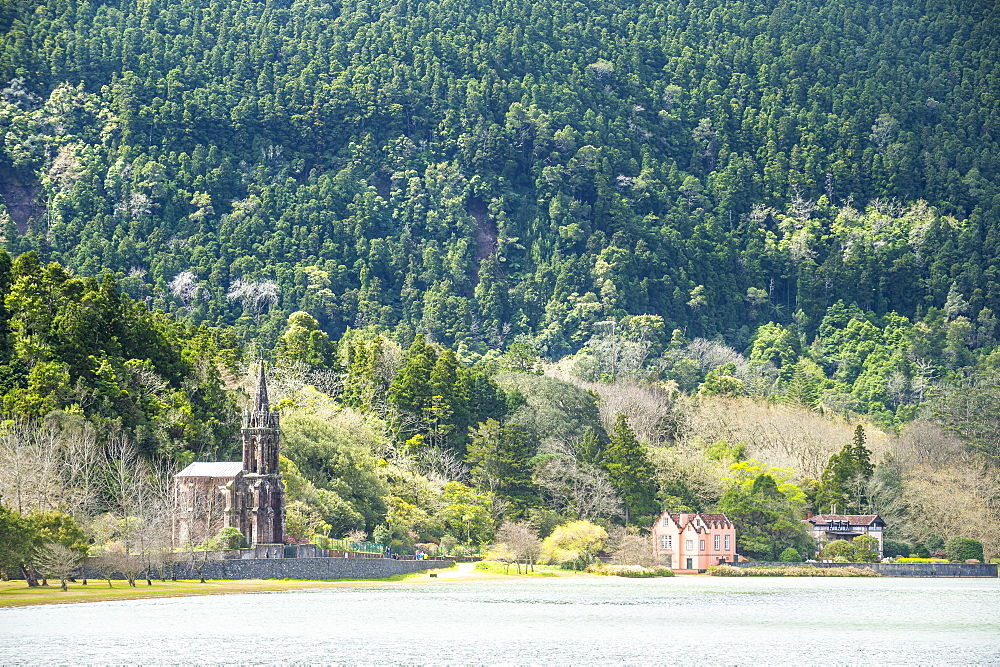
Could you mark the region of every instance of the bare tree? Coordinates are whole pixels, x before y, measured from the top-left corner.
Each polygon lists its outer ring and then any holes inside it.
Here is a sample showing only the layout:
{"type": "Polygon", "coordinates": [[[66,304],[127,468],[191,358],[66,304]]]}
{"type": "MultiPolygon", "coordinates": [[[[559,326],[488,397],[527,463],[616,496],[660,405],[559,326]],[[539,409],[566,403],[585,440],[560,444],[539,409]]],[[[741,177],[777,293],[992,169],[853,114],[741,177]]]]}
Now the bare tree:
{"type": "Polygon", "coordinates": [[[54,413],[42,422],[19,419],[0,425],[0,494],[21,514],[66,508],[77,520],[83,520],[91,511],[97,487],[93,474],[97,466],[98,449],[92,428],[85,420],[60,413],[54,413]]]}
{"type": "Polygon", "coordinates": [[[237,279],[231,283],[226,296],[229,301],[238,301],[242,304],[243,308],[252,311],[256,320],[267,309],[277,303],[279,292],[279,288],[276,282],[272,280],[248,281],[237,279]]]}
{"type": "Polygon", "coordinates": [[[181,301],[184,309],[190,310],[193,302],[197,300],[205,291],[202,285],[198,280],[196,275],[190,271],[183,271],[175,276],[168,284],[169,291],[181,301]]]}
{"type": "MultiPolygon", "coordinates": [[[[684,403],[685,418],[679,434],[680,441],[692,441],[697,437],[708,443],[723,441],[730,444],[744,443],[747,457],[765,461],[772,466],[795,470],[810,478],[819,479],[831,456],[852,440],[855,425],[835,415],[821,415],[805,407],[789,404],[771,404],[745,398],[704,397],[684,403]]],[[[877,463],[888,450],[889,439],[878,429],[869,429],[870,435],[868,444],[877,463]]]]}
{"type": "Polygon", "coordinates": [[[111,438],[105,449],[103,495],[108,505],[106,509],[120,520],[121,551],[117,556],[121,573],[126,575],[130,585],[135,586],[135,576],[145,572],[147,584],[151,585],[150,573],[152,566],[151,554],[161,545],[168,531],[169,521],[169,472],[164,469],[158,469],[141,458],[133,443],[122,433],[111,438]]]}
{"type": "Polygon", "coordinates": [[[605,472],[597,467],[577,460],[573,453],[565,451],[548,454],[543,461],[535,467],[534,480],[542,490],[547,504],[553,509],[564,514],[570,514],[579,519],[591,521],[610,518],[620,511],[621,501],[605,472]]]}
{"type": "Polygon", "coordinates": [[[676,385],[659,386],[646,384],[586,382],[575,376],[552,369],[547,375],[569,382],[596,394],[600,399],[598,406],[604,428],[610,430],[619,414],[625,414],[638,438],[652,446],[665,446],[673,439],[675,427],[674,401],[677,397],[676,385]]]}
{"type": "Polygon", "coordinates": [[[59,472],[58,444],[56,434],[50,430],[41,428],[36,422],[18,419],[3,425],[0,430],[0,493],[11,506],[23,515],[28,513],[52,510],[59,504],[62,488],[59,472]]]}
{"type": "Polygon", "coordinates": [[[67,590],[67,580],[72,578],[78,568],[82,558],[80,554],[61,544],[55,543],[49,543],[44,545],[36,558],[35,565],[44,573],[60,580],[62,592],[67,590]]]}
{"type": "Polygon", "coordinates": [[[457,481],[463,483],[468,483],[469,477],[469,467],[451,451],[436,447],[427,447],[418,454],[419,467],[427,477],[442,484],[452,481],[457,481]]]}
{"type": "Polygon", "coordinates": [[[651,534],[640,534],[637,528],[631,526],[627,527],[615,527],[609,530],[609,538],[605,545],[606,550],[610,551],[615,564],[620,565],[638,565],[644,567],[652,567],[656,565],[656,553],[654,547],[653,539],[651,534]]]}
{"type": "Polygon", "coordinates": [[[506,520],[497,531],[493,548],[507,555],[516,565],[518,573],[521,574],[521,564],[523,564],[527,573],[529,568],[533,570],[541,551],[541,541],[535,529],[527,522],[521,522],[513,523],[506,520]]]}

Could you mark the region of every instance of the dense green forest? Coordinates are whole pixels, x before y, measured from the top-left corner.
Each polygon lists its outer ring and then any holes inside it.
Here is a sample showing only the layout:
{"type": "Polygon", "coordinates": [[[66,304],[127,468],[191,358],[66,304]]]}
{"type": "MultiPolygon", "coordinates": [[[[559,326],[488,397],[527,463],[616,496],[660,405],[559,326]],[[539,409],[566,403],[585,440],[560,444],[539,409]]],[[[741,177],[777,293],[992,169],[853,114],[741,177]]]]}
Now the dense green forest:
{"type": "MultiPolygon", "coordinates": [[[[89,433],[101,443],[125,436],[150,463],[233,457],[248,356],[269,356],[283,416],[291,522],[298,537],[353,533],[408,543],[487,543],[503,521],[527,521],[543,535],[570,518],[641,525],[662,509],[723,510],[739,519],[746,553],[775,558],[783,547],[807,550],[796,518],[807,509],[879,511],[912,549],[963,530],[997,509],[1000,276],[1000,104],[1000,9],[986,0],[802,0],[606,2],[385,2],[126,0],[95,2],[0,0],[0,225],[8,254],[0,258],[0,390],[11,458],[26,441],[49,458],[39,433],[89,433]]],[[[25,512],[67,508],[82,523],[103,512],[129,517],[106,487],[94,487],[88,501],[27,503],[25,512]]],[[[74,487],[68,467],[31,483],[3,478],[3,489],[74,487]]],[[[997,553],[1000,529],[989,521],[974,534],[997,553]]]]}
{"type": "Polygon", "coordinates": [[[6,238],[11,251],[34,249],[83,273],[118,272],[129,294],[198,322],[236,324],[244,335],[273,341],[289,312],[307,310],[335,337],[349,326],[380,324],[404,341],[421,332],[447,345],[494,348],[524,334],[550,359],[580,349],[598,322],[646,313],[662,315],[666,328],[746,347],[759,321],[799,322],[811,340],[829,307],[842,300],[879,316],[894,312],[911,319],[943,306],[953,283],[968,301],[972,320],[985,308],[1000,313],[996,278],[999,151],[992,133],[1000,130],[997,10],[992,2],[674,2],[330,3],[308,2],[43,2],[5,1],[0,80],[9,81],[2,110],[7,194],[28,193],[6,238]]]}

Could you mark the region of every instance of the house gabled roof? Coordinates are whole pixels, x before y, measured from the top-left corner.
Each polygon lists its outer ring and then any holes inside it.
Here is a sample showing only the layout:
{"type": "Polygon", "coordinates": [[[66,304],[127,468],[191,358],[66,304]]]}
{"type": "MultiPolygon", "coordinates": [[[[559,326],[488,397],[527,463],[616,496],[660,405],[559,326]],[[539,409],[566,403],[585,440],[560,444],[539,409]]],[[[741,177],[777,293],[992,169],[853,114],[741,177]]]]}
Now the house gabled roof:
{"type": "Polygon", "coordinates": [[[238,476],[243,470],[243,462],[193,462],[177,474],[175,477],[196,477],[219,478],[232,478],[238,476]]]}
{"type": "MultiPolygon", "coordinates": [[[[668,515],[676,526],[682,530],[698,518],[708,527],[713,528],[728,528],[732,527],[732,523],[725,514],[719,513],[694,513],[686,514],[686,521],[682,523],[682,515],[679,513],[668,513],[668,515]]],[[[701,529],[696,526],[696,531],[701,529]]]]}
{"type": "Polygon", "coordinates": [[[866,515],[850,515],[826,514],[813,516],[806,520],[816,526],[820,526],[827,525],[834,522],[846,522],[850,525],[855,526],[870,526],[877,523],[886,524],[878,514],[866,515]]]}

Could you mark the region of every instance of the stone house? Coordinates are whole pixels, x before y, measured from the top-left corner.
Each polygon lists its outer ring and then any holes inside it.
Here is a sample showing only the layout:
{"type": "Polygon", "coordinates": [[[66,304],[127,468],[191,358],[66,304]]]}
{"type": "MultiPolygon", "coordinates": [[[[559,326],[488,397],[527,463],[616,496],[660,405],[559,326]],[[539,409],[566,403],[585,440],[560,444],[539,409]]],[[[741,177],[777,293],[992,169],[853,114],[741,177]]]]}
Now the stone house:
{"type": "Polygon", "coordinates": [[[252,404],[244,411],[242,426],[242,462],[194,462],[174,477],[173,542],[176,547],[198,544],[215,535],[224,527],[236,527],[251,545],[284,543],[285,537],[284,489],[278,469],[279,441],[279,415],[270,409],[263,363],[261,367],[252,404]]]}
{"type": "Polygon", "coordinates": [[[710,566],[736,561],[736,530],[734,524],[723,514],[677,513],[664,512],[652,528],[655,550],[660,563],[676,572],[686,573],[704,571],[710,566]]]}
{"type": "Polygon", "coordinates": [[[821,550],[829,542],[840,539],[850,541],[862,535],[867,535],[878,539],[878,552],[881,557],[883,550],[883,536],[886,525],[879,515],[849,515],[827,514],[811,515],[805,520],[816,543],[817,550],[821,550]]]}

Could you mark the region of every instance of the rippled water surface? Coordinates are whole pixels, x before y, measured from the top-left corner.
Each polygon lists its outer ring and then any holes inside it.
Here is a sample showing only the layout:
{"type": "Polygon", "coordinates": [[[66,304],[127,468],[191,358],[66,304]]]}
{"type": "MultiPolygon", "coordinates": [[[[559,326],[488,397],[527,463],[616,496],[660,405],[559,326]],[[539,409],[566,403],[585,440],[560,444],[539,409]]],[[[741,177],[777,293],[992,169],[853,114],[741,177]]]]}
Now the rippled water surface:
{"type": "Polygon", "coordinates": [[[1000,664],[1000,579],[807,579],[677,577],[671,579],[637,580],[610,578],[541,579],[404,585],[60,605],[0,610],[0,664],[165,663],[532,663],[759,664],[763,663],[1000,664]]]}

